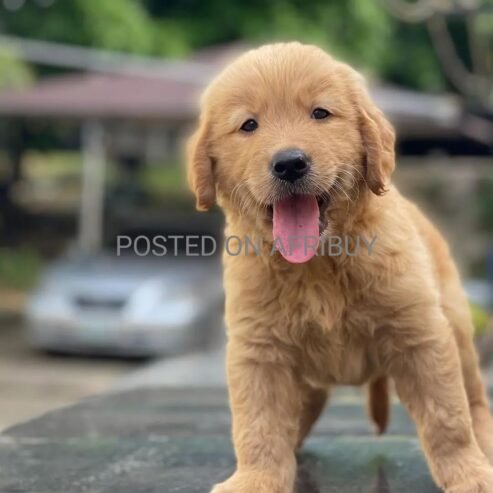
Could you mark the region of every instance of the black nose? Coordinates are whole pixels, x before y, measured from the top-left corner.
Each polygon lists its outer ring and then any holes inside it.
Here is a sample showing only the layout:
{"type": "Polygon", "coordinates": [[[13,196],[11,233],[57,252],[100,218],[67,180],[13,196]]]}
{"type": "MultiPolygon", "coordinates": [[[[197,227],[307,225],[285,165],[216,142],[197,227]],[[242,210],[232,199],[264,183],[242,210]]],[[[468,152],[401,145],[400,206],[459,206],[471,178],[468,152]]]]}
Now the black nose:
{"type": "Polygon", "coordinates": [[[298,149],[291,149],[280,151],[274,155],[271,165],[271,171],[274,176],[278,178],[292,183],[301,178],[308,172],[310,165],[309,159],[304,152],[298,149]]]}

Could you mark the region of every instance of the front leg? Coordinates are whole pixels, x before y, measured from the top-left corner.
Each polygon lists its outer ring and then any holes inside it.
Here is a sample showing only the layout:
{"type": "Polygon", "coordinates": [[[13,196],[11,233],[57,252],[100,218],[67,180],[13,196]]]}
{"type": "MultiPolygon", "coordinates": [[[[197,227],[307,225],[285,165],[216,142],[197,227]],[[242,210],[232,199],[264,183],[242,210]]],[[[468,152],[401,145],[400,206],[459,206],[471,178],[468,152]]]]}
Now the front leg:
{"type": "Polygon", "coordinates": [[[422,310],[419,319],[420,326],[398,330],[392,345],[399,350],[392,358],[391,373],[396,383],[396,388],[400,398],[416,422],[419,436],[432,473],[438,485],[448,493],[493,493],[493,470],[476,442],[462,376],[458,349],[451,329],[439,308],[431,310],[422,310]]]}
{"type": "Polygon", "coordinates": [[[301,398],[294,369],[290,363],[289,356],[274,346],[266,348],[232,340],[228,342],[227,359],[228,382],[231,408],[233,417],[233,439],[237,462],[237,470],[230,479],[223,483],[215,486],[212,493],[289,493],[293,491],[296,469],[295,449],[297,444],[301,411],[301,398]]]}

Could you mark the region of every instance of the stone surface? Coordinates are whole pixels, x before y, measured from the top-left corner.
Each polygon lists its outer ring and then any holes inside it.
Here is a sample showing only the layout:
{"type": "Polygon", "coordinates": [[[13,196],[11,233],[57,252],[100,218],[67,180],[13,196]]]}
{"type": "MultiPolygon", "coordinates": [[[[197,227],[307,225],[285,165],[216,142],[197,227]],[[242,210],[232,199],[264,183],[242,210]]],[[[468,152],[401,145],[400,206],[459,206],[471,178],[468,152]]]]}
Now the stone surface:
{"type": "MultiPolygon", "coordinates": [[[[61,493],[207,493],[214,483],[227,477],[234,469],[234,457],[229,437],[230,418],[225,391],[210,389],[153,389],[130,390],[89,400],[75,406],[57,411],[10,429],[0,436],[0,493],[61,493]]],[[[414,433],[414,428],[401,408],[395,404],[389,434],[380,438],[374,438],[357,394],[345,392],[335,397],[299,457],[297,493],[436,493],[414,433]]]]}

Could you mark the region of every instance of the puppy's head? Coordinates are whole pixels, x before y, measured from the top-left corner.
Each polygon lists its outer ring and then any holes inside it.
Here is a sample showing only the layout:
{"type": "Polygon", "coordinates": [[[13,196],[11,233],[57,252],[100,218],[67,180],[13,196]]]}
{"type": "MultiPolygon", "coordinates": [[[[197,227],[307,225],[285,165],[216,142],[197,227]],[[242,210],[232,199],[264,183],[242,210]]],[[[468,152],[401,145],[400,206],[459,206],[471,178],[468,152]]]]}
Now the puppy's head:
{"type": "MultiPolygon", "coordinates": [[[[319,237],[327,227],[330,209],[355,196],[354,190],[364,186],[379,196],[383,193],[394,167],[394,132],[379,109],[371,102],[361,76],[348,66],[336,61],[320,49],[295,43],[269,45],[248,52],[223,71],[205,92],[202,101],[202,113],[199,127],[189,144],[188,173],[190,185],[196,196],[198,210],[207,210],[219,199],[220,204],[258,222],[283,242],[294,235],[319,237]]],[[[302,263],[310,258],[310,254],[296,249],[288,260],[302,263]]]]}

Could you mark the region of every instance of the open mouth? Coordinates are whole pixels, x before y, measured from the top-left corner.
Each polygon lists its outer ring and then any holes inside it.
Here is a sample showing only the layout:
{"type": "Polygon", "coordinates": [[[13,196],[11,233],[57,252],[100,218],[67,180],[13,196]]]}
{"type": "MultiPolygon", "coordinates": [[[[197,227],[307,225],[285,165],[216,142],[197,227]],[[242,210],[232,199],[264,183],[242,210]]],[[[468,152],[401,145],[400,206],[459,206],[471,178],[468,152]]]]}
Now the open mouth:
{"type": "Polygon", "coordinates": [[[321,235],[328,225],[325,213],[329,204],[328,197],[302,194],[293,194],[275,202],[272,207],[273,238],[282,256],[288,261],[294,263],[302,263],[308,261],[315,255],[321,235]]]}
{"type": "Polygon", "coordinates": [[[319,208],[319,234],[322,235],[328,225],[328,220],[325,214],[329,206],[330,198],[326,195],[320,195],[316,197],[319,208]]]}

